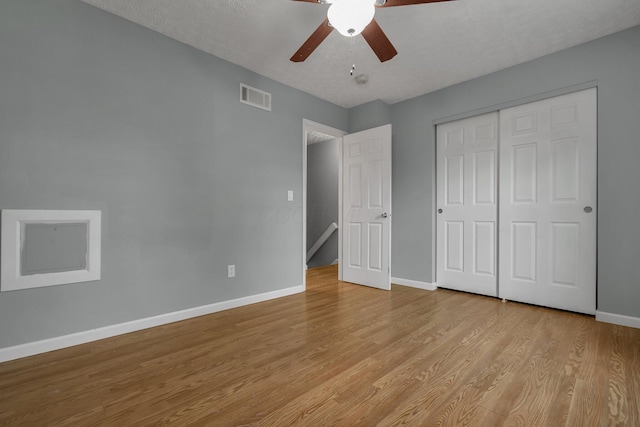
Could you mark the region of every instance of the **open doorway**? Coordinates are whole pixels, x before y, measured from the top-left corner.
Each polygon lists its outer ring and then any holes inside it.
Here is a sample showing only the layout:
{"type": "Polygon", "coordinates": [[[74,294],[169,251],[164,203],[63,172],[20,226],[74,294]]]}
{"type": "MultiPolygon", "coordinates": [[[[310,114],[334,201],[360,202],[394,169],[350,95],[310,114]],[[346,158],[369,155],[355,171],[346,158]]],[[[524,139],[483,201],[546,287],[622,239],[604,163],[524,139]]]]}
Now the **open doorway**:
{"type": "MultiPolygon", "coordinates": [[[[342,138],[346,132],[304,119],[303,124],[303,272],[303,282],[306,289],[306,268],[335,264],[341,258],[342,234],[338,226],[341,222],[341,193],[342,179],[341,166],[342,138]]],[[[338,267],[338,277],[341,277],[340,265],[338,267]]]]}
{"type": "Polygon", "coordinates": [[[308,134],[307,149],[307,252],[306,259],[308,268],[322,267],[338,263],[338,237],[339,167],[339,139],[328,135],[314,132],[308,134]]]}
{"type": "MultiPolygon", "coordinates": [[[[347,135],[345,132],[312,122],[304,120],[303,129],[303,213],[302,281],[306,290],[307,251],[315,242],[307,237],[308,200],[307,193],[308,165],[308,141],[317,136],[322,139],[338,139],[337,144],[339,148],[338,183],[338,280],[387,290],[391,289],[390,267],[391,263],[391,157],[392,128],[390,124],[347,135]]],[[[333,231],[329,226],[323,233],[330,235],[333,231]]]]}

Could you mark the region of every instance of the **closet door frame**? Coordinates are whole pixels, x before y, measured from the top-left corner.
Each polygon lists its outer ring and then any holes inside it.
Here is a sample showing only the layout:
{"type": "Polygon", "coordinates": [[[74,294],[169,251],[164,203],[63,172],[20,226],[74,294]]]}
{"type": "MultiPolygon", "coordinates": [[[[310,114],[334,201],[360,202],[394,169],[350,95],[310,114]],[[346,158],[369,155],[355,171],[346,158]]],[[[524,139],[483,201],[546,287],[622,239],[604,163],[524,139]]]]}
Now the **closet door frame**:
{"type": "MultiPolygon", "coordinates": [[[[537,93],[520,98],[497,103],[490,106],[480,108],[457,114],[442,117],[432,121],[432,137],[435,142],[433,146],[432,169],[432,194],[431,201],[433,218],[431,229],[431,247],[432,251],[431,262],[432,267],[431,274],[431,279],[435,288],[440,287],[438,282],[437,267],[439,259],[441,256],[438,252],[438,242],[436,237],[438,233],[438,226],[437,215],[438,206],[437,191],[438,187],[437,170],[437,161],[438,157],[437,144],[437,126],[443,124],[488,113],[497,112],[501,110],[550,98],[556,97],[575,92],[598,87],[597,79],[577,84],[542,92],[537,93]]],[[[500,287],[498,283],[498,294],[500,291],[500,287]]],[[[596,236],[598,231],[596,223],[596,236]]],[[[597,258],[597,246],[595,249],[597,258]]],[[[597,282],[595,291],[597,293],[597,282]]],[[[597,209],[597,202],[594,208],[597,209]]],[[[499,260],[497,260],[498,264],[499,270],[499,260]]]]}

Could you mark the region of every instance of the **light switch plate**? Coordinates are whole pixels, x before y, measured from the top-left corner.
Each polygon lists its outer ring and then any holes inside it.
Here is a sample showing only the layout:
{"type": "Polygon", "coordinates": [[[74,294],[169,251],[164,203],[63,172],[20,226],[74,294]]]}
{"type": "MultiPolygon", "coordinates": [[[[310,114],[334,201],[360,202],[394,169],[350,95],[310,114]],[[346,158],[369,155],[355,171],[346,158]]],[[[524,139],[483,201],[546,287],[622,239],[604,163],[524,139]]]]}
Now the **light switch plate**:
{"type": "Polygon", "coordinates": [[[293,192],[294,191],[290,190],[288,192],[288,201],[292,201],[294,200],[293,196],[293,192]]]}

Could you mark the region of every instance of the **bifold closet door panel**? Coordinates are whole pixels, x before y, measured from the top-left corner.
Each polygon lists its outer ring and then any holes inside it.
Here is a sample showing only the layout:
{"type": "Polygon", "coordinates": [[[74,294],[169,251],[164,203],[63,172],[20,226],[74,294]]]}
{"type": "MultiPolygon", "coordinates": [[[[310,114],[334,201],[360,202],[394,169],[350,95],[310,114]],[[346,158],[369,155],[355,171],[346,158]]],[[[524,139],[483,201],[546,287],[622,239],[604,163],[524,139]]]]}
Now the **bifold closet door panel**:
{"type": "Polygon", "coordinates": [[[506,109],[500,112],[499,225],[499,296],[507,299],[590,314],[595,314],[596,282],[597,130],[596,88],[506,109]]]}
{"type": "Polygon", "coordinates": [[[498,113],[490,113],[437,126],[437,285],[441,287],[493,296],[497,295],[496,275],[497,271],[496,255],[497,247],[497,171],[498,113]]]}

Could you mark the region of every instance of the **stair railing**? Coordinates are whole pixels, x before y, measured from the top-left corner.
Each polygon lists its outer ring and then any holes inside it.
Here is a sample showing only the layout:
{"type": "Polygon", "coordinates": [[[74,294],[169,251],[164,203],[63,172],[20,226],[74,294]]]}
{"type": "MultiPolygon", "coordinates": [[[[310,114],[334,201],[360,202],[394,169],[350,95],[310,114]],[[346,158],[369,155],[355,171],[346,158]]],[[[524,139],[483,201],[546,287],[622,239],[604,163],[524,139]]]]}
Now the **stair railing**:
{"type": "Polygon", "coordinates": [[[306,262],[308,263],[309,261],[329,238],[338,228],[338,225],[333,221],[312,246],[307,253],[306,262]]]}

